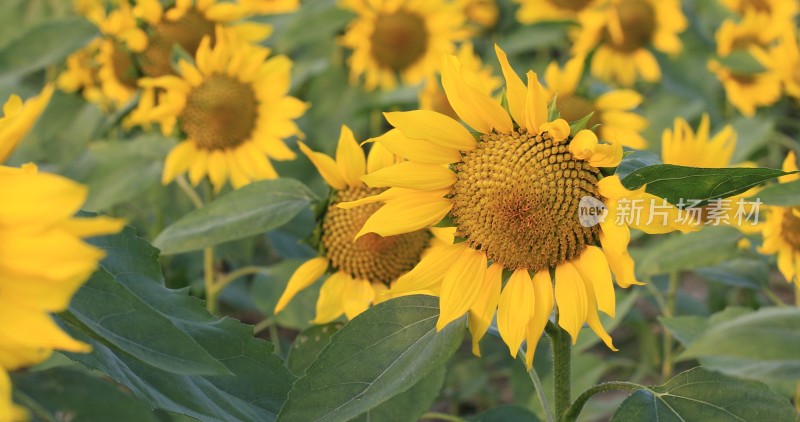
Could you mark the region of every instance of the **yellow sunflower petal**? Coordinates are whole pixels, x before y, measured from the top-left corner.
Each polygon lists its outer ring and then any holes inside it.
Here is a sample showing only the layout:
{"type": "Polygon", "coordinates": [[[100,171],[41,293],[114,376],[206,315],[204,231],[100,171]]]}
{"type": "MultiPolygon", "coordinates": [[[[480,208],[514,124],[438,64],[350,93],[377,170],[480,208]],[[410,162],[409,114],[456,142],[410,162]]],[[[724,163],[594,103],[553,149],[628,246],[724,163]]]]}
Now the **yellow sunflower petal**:
{"type": "Polygon", "coordinates": [[[440,315],[436,327],[440,330],[469,311],[479,296],[487,268],[487,256],[482,252],[467,248],[459,257],[445,274],[442,283],[440,299],[440,315]]]}
{"type": "Polygon", "coordinates": [[[451,105],[458,116],[472,128],[482,133],[490,133],[494,128],[499,132],[510,132],[513,128],[510,116],[500,105],[490,97],[467,84],[461,74],[463,69],[455,56],[445,57],[442,72],[442,84],[451,105]]]}
{"type": "Polygon", "coordinates": [[[167,156],[164,164],[164,168],[162,178],[162,183],[167,184],[173,181],[177,175],[184,173],[190,168],[197,151],[194,142],[185,141],[180,143],[171,150],[167,156]]]}
{"type": "Polygon", "coordinates": [[[611,144],[600,144],[595,133],[589,130],[581,130],[572,140],[569,145],[569,149],[575,158],[587,161],[591,165],[595,167],[616,167],[621,162],[623,154],[623,149],[621,143],[611,144]]]}
{"type": "Polygon", "coordinates": [[[382,169],[393,165],[397,162],[396,157],[386,146],[381,143],[373,143],[367,159],[367,173],[372,173],[382,169]]]}
{"type": "Polygon", "coordinates": [[[592,294],[597,301],[599,309],[614,318],[615,314],[615,294],[609,266],[607,258],[600,249],[595,246],[588,246],[577,259],[573,261],[575,267],[588,287],[592,287],[592,294]]]}
{"type": "Polygon", "coordinates": [[[529,71],[527,74],[527,80],[528,82],[526,100],[526,124],[529,130],[537,129],[543,124],[547,122],[548,113],[547,110],[547,98],[535,72],[529,71]]]}
{"type": "Polygon", "coordinates": [[[571,263],[566,262],[556,266],[555,277],[555,296],[558,309],[558,324],[571,335],[574,344],[576,341],[581,328],[586,320],[587,315],[588,301],[587,294],[584,283],[580,275],[571,263]]]}
{"type": "Polygon", "coordinates": [[[390,288],[390,293],[394,297],[432,290],[435,285],[440,283],[451,266],[465,251],[468,248],[466,243],[459,243],[459,244],[434,247],[430,248],[423,256],[420,261],[411,271],[400,277],[390,288]]]}
{"type": "Polygon", "coordinates": [[[532,366],[536,347],[544,329],[553,311],[554,305],[554,297],[553,286],[549,270],[544,270],[536,273],[532,279],[534,299],[533,313],[526,332],[526,365],[529,370],[532,366]]]}
{"type": "Polygon", "coordinates": [[[332,158],[324,154],[315,152],[310,149],[302,142],[297,142],[300,149],[309,159],[316,168],[325,181],[333,188],[339,190],[346,188],[348,184],[341,173],[337,164],[332,158]]]}
{"type": "Polygon", "coordinates": [[[527,90],[521,79],[510,65],[504,51],[495,43],[495,51],[501,66],[502,72],[506,82],[506,95],[508,102],[509,110],[515,122],[523,129],[527,129],[525,108],[526,104],[527,90]]]}
{"type": "Polygon", "coordinates": [[[474,302],[469,311],[469,329],[472,335],[472,351],[476,356],[480,356],[480,351],[479,342],[485,334],[490,326],[497,307],[501,291],[502,277],[503,266],[494,262],[487,270],[478,297],[474,302]]]}
{"type": "Polygon", "coordinates": [[[340,270],[329,277],[323,284],[320,290],[320,294],[316,306],[316,316],[312,323],[315,324],[326,324],[336,319],[344,313],[344,309],[345,295],[348,289],[349,284],[355,282],[350,276],[340,270]]]}
{"type": "Polygon", "coordinates": [[[526,335],[527,327],[533,314],[534,303],[534,290],[531,278],[527,269],[517,269],[510,277],[499,298],[497,317],[497,325],[500,336],[509,348],[511,356],[515,358],[526,335]]]}
{"type": "Polygon", "coordinates": [[[282,311],[296,294],[309,286],[319,279],[325,272],[329,266],[329,262],[326,258],[318,257],[305,262],[296,269],[289,281],[286,288],[279,299],[274,310],[276,314],[282,311]]]}
{"type": "Polygon", "coordinates": [[[424,140],[441,147],[464,151],[474,150],[477,146],[477,142],[464,126],[446,115],[431,110],[416,110],[405,112],[390,112],[384,113],[386,120],[393,126],[398,129],[408,138],[424,140]]]}
{"type": "Polygon", "coordinates": [[[633,90],[627,89],[620,89],[610,91],[599,96],[595,101],[596,108],[600,110],[629,110],[638,106],[642,103],[643,99],[642,95],[633,90]]]}
{"type": "Polygon", "coordinates": [[[352,187],[356,187],[361,185],[360,177],[363,176],[366,169],[366,159],[363,150],[356,141],[350,128],[345,125],[342,125],[336,155],[336,164],[340,173],[347,184],[352,187]]]}
{"type": "Polygon", "coordinates": [[[385,187],[389,186],[412,189],[425,190],[433,190],[447,188],[456,182],[457,178],[456,174],[446,167],[440,165],[428,164],[424,164],[410,161],[397,164],[393,166],[384,168],[373,173],[364,176],[360,179],[370,187],[385,187]]]}
{"type": "Polygon", "coordinates": [[[391,152],[411,161],[430,164],[447,164],[459,162],[461,159],[461,155],[459,151],[454,149],[440,146],[427,141],[407,138],[397,129],[392,129],[383,135],[367,140],[384,145],[391,152]]]}
{"type": "Polygon", "coordinates": [[[354,279],[350,284],[349,282],[344,295],[344,312],[348,319],[352,319],[367,309],[373,301],[375,297],[375,291],[369,281],[357,279],[354,279]]]}
{"type": "Polygon", "coordinates": [[[401,200],[397,200],[387,203],[375,212],[365,223],[355,238],[371,232],[383,236],[387,236],[411,232],[434,225],[443,219],[452,208],[452,201],[442,197],[450,191],[446,190],[423,192],[406,196],[401,200]]]}

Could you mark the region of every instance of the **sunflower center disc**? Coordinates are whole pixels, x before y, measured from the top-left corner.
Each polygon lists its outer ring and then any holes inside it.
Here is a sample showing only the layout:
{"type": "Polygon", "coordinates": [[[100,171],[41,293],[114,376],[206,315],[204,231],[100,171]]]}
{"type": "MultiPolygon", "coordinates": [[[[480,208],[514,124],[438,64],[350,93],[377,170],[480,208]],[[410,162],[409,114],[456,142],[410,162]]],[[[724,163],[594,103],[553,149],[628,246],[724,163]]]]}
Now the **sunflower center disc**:
{"type": "Polygon", "coordinates": [[[335,206],[338,202],[352,201],[383,192],[383,188],[349,187],[338,192],[336,200],[331,202],[323,219],[321,240],[327,255],[335,269],[343,271],[354,278],[388,284],[404,273],[412,269],[419,261],[422,253],[428,245],[431,234],[426,230],[392,236],[383,237],[374,233],[369,233],[352,242],[354,238],[365,222],[381,205],[377,203],[369,204],[351,209],[342,209],[335,206]]]}
{"type": "Polygon", "coordinates": [[[557,107],[561,115],[561,117],[569,122],[573,122],[581,119],[593,112],[595,113],[589,120],[586,127],[591,128],[597,124],[601,124],[601,116],[599,112],[590,101],[580,96],[567,94],[569,95],[558,96],[556,101],[557,107]]]}
{"type": "Polygon", "coordinates": [[[189,94],[186,105],[179,118],[181,129],[202,148],[209,150],[216,150],[236,147],[251,137],[255,128],[255,124],[257,117],[257,101],[253,88],[231,77],[219,75],[212,75],[189,94]]]}
{"type": "Polygon", "coordinates": [[[626,52],[634,51],[649,44],[652,38],[654,32],[656,21],[655,11],[651,5],[645,0],[626,0],[617,5],[617,11],[623,36],[622,42],[615,42],[611,36],[607,33],[607,38],[615,49],[626,52]]]}
{"type": "Polygon", "coordinates": [[[213,46],[214,36],[214,23],[208,20],[195,9],[190,9],[182,18],[176,21],[163,21],[155,26],[147,47],[141,55],[140,65],[145,75],[155,77],[174,74],[171,64],[171,58],[174,45],[179,45],[189,54],[194,56],[204,36],[211,36],[213,46]]]}
{"type": "Polygon", "coordinates": [[[797,217],[793,212],[793,208],[785,209],[781,229],[781,234],[785,241],[791,245],[795,252],[800,252],[800,217],[797,217]]]}
{"type": "Polygon", "coordinates": [[[411,65],[423,56],[426,50],[428,41],[428,31],[423,18],[416,14],[402,11],[389,15],[382,15],[377,18],[374,31],[371,40],[373,57],[380,65],[390,68],[395,71],[400,71],[411,65]]]}
{"type": "Polygon", "coordinates": [[[137,88],[137,72],[134,66],[132,56],[119,45],[115,43],[111,58],[111,62],[116,79],[125,86],[133,89],[137,88]]]}
{"type": "Polygon", "coordinates": [[[564,9],[575,11],[579,11],[585,8],[592,0],[550,0],[551,3],[559,8],[564,9]]]}
{"type": "Polygon", "coordinates": [[[538,271],[553,267],[578,255],[597,238],[597,226],[585,227],[581,225],[578,216],[579,202],[583,196],[599,197],[596,185],[600,172],[583,161],[573,159],[565,143],[556,144],[545,134],[533,136],[521,131],[508,134],[483,135],[476,149],[467,153],[456,167],[458,179],[453,188],[454,215],[457,227],[457,236],[465,238],[472,248],[484,251],[490,260],[501,263],[505,268],[538,271]]]}
{"type": "Polygon", "coordinates": [[[772,8],[768,0],[744,0],[739,3],[739,8],[738,12],[743,15],[747,10],[751,8],[758,12],[772,13],[772,8]]]}

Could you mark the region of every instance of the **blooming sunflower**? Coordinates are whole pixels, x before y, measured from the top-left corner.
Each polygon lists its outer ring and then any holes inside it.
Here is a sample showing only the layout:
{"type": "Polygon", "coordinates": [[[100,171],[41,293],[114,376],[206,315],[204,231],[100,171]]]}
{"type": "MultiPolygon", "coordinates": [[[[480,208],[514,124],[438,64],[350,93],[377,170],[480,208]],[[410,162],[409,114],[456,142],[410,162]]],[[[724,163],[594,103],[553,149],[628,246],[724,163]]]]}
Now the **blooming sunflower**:
{"type": "Polygon", "coordinates": [[[721,4],[730,10],[742,16],[753,12],[766,15],[770,21],[768,25],[762,28],[763,30],[781,29],[794,26],[794,19],[800,10],[800,5],[794,0],[720,0],[721,4]]]}
{"type": "MultiPolygon", "coordinates": [[[[789,283],[794,282],[800,289],[800,207],[781,207],[773,206],[768,208],[766,220],[762,227],[762,233],[764,241],[759,251],[765,254],[777,254],[778,269],[784,276],[789,283]]],[[[783,163],[782,169],[786,172],[797,172],[798,168],[795,154],[790,151],[783,163]]],[[[796,173],[778,178],[780,183],[786,183],[800,180],[800,175],[796,173]]]]}
{"type": "MultiPolygon", "coordinates": [[[[103,255],[102,251],[83,242],[81,238],[117,232],[123,227],[120,221],[101,217],[91,218],[72,217],[86,199],[86,188],[59,176],[37,173],[35,165],[29,164],[19,169],[0,165],[0,240],[0,289],[3,293],[0,315],[4,322],[0,330],[0,421],[25,420],[25,411],[11,403],[11,385],[6,371],[28,366],[41,362],[55,349],[86,353],[90,346],[70,338],[52,319],[49,314],[65,310],[73,294],[95,269],[103,255]]],[[[48,102],[53,90],[48,86],[39,97],[24,103],[15,95],[3,106],[4,117],[0,118],[0,164],[7,157],[19,141],[30,129],[48,102]]]]}
{"type": "Polygon", "coordinates": [[[413,268],[430,247],[445,243],[433,236],[434,233],[445,238],[447,230],[437,229],[422,229],[407,233],[386,237],[375,234],[364,235],[354,242],[353,238],[366,220],[380,206],[376,204],[349,210],[336,207],[339,202],[358,200],[382,192],[386,189],[368,187],[359,179],[367,172],[379,171],[396,163],[396,157],[380,144],[374,145],[367,159],[348,127],[343,125],[338,143],[335,161],[326,155],[312,151],[301,142],[300,147],[304,154],[309,158],[332,189],[331,200],[319,221],[320,243],[320,255],[302,264],[292,276],[275,309],[276,313],[281,312],[296,294],[312,284],[327,272],[331,273],[322,286],[316,309],[315,323],[327,323],[344,314],[351,319],[368,308],[370,304],[379,302],[383,291],[400,276],[413,268]]]}
{"type": "Polygon", "coordinates": [[[520,4],[516,17],[519,22],[526,24],[530,24],[547,21],[554,21],[575,20],[582,11],[590,9],[598,4],[598,0],[514,0],[514,2],[520,4]]]}
{"type": "Polygon", "coordinates": [[[455,42],[466,38],[470,34],[463,28],[466,20],[462,3],[442,0],[419,1],[415,0],[340,0],[339,5],[358,14],[357,18],[350,23],[341,39],[341,44],[354,51],[348,60],[352,83],[356,84],[363,74],[365,89],[372,90],[378,87],[385,90],[393,90],[397,84],[398,74],[404,84],[416,84],[436,74],[442,55],[454,52],[455,42]]]}
{"type": "Polygon", "coordinates": [[[588,98],[577,93],[583,72],[585,59],[581,57],[574,57],[567,61],[562,69],[556,62],[551,62],[545,72],[546,91],[551,98],[556,95],[556,104],[562,118],[570,122],[576,121],[591,113],[594,113],[586,126],[591,128],[599,124],[599,134],[602,139],[608,139],[625,146],[638,149],[646,148],[647,142],[640,133],[649,125],[645,118],[631,111],[642,103],[643,98],[638,92],[628,89],[618,89],[609,91],[593,99],[588,98]]]}
{"type": "Polygon", "coordinates": [[[730,162],[736,146],[737,135],[731,125],[727,125],[712,137],[710,137],[710,121],[708,113],[704,113],[696,133],[685,120],[679,117],[674,120],[674,129],[666,128],[662,135],[662,161],[666,164],[705,168],[721,168],[730,166],[730,162]]]}
{"type": "Polygon", "coordinates": [[[798,48],[797,31],[793,26],[781,33],[780,42],[770,52],[772,62],[781,79],[786,94],[800,100],[800,48],[798,48]]]}
{"type": "MultiPolygon", "coordinates": [[[[469,41],[460,45],[456,54],[462,66],[477,75],[479,79],[477,83],[483,93],[491,96],[495,94],[502,84],[501,79],[494,75],[493,68],[489,65],[484,65],[479,56],[475,54],[473,45],[469,41]]],[[[421,108],[425,110],[433,110],[451,117],[457,120],[457,115],[450,105],[448,100],[440,85],[440,81],[435,77],[431,77],[426,82],[423,89],[419,92],[419,103],[421,108]]]]}
{"type": "Polygon", "coordinates": [[[708,68],[715,74],[722,84],[729,102],[745,116],[754,116],[757,107],[771,105],[779,100],[781,93],[781,76],[775,69],[775,63],[768,52],[770,45],[781,35],[769,26],[769,22],[764,14],[749,11],[739,23],[729,19],[724,22],[716,33],[717,53],[720,57],[726,57],[736,51],[744,51],[750,54],[761,66],[764,70],[752,72],[743,72],[739,70],[727,67],[715,58],[709,61],[708,68]]]}
{"type": "MultiPolygon", "coordinates": [[[[366,222],[356,238],[372,233],[389,236],[412,232],[441,223],[449,214],[457,237],[464,241],[430,251],[412,271],[400,277],[390,290],[392,296],[440,290],[440,316],[436,327],[440,329],[469,311],[474,351],[478,353],[478,342],[485,333],[497,308],[497,327],[514,357],[523,340],[528,339],[527,365],[531,365],[535,346],[555,305],[558,309],[558,322],[575,340],[584,321],[613,349],[613,344],[598,319],[597,309],[613,316],[615,302],[611,271],[622,288],[637,284],[627,246],[630,237],[628,224],[617,224],[618,198],[639,198],[648,207],[647,192],[625,190],[617,176],[603,177],[600,168],[617,166],[623,156],[621,144],[601,144],[592,131],[583,130],[571,137],[569,124],[561,118],[550,120],[546,96],[534,71],[527,74],[527,87],[510,66],[503,51],[496,49],[506,83],[508,110],[474,86],[475,76],[464,69],[454,55],[446,58],[441,75],[449,101],[460,118],[476,132],[475,136],[457,121],[436,112],[424,110],[384,113],[393,130],[373,140],[408,160],[361,177],[368,187],[390,189],[371,197],[338,205],[346,209],[378,202],[384,203],[366,222]],[[608,214],[600,225],[581,224],[577,216],[581,199],[605,204],[608,214]],[[506,270],[512,274],[502,289],[502,273],[506,270]]],[[[650,226],[634,220],[631,225],[650,233],[692,228],[673,225],[650,226]]],[[[670,209],[671,222],[677,221],[677,209],[670,209]]]]}
{"type": "Polygon", "coordinates": [[[648,47],[652,46],[655,50],[672,55],[678,54],[682,49],[682,44],[678,36],[687,26],[687,21],[681,10],[679,0],[611,0],[599,7],[587,10],[579,15],[578,20],[580,24],[573,47],[573,54],[577,56],[586,56],[596,47],[590,66],[592,75],[606,81],[613,81],[623,86],[632,86],[639,75],[647,82],[660,81],[661,75],[659,64],[648,47]]]}
{"type": "Polygon", "coordinates": [[[197,51],[195,65],[185,61],[179,61],[180,76],[169,75],[156,78],[143,78],[139,83],[149,91],[147,97],[142,99],[138,110],[142,120],[160,123],[164,134],[172,134],[177,127],[186,138],[168,154],[165,164],[162,182],[169,183],[178,175],[188,171],[191,182],[196,185],[207,174],[217,191],[229,180],[236,189],[255,180],[276,178],[277,174],[266,156],[278,160],[295,159],[295,153],[284,144],[283,138],[302,135],[293,120],[301,116],[308,107],[306,103],[287,95],[290,85],[291,60],[282,55],[268,58],[270,50],[240,41],[219,27],[214,48],[209,37],[204,38],[197,51]],[[156,96],[153,89],[162,89],[156,96]]]}
{"type": "Polygon", "coordinates": [[[146,23],[145,28],[149,36],[145,38],[145,45],[139,50],[133,49],[142,53],[136,58],[142,71],[146,76],[155,77],[174,74],[174,70],[170,64],[174,45],[178,45],[191,55],[196,51],[205,37],[210,37],[212,44],[215,42],[216,26],[222,25],[243,40],[252,41],[259,41],[267,37],[271,32],[271,26],[249,22],[235,22],[253,12],[248,10],[241,13],[232,3],[215,0],[176,0],[172,6],[165,8],[159,0],[137,0],[132,14],[146,23]]]}

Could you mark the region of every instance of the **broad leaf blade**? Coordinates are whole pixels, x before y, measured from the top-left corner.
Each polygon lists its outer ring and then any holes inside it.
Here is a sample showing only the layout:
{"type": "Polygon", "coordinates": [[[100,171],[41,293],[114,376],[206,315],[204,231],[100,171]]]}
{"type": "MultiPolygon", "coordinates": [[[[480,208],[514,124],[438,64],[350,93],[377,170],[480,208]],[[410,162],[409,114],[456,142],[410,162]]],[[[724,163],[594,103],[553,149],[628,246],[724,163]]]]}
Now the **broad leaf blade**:
{"type": "MultiPolygon", "coordinates": [[[[208,376],[177,374],[154,367],[108,342],[98,339],[96,333],[87,330],[73,319],[61,318],[61,322],[74,337],[93,346],[91,354],[67,354],[72,358],[90,368],[100,370],[129,389],[136,395],[147,400],[152,407],[186,415],[205,421],[270,421],[274,419],[287,395],[294,378],[275,355],[271,344],[254,338],[252,328],[232,319],[219,319],[206,311],[200,300],[188,296],[185,291],[174,291],[164,287],[156,249],[134,235],[131,228],[118,235],[92,239],[92,243],[104,250],[108,255],[101,263],[102,270],[113,276],[118,285],[117,293],[125,291],[146,303],[171,324],[186,334],[232,375],[208,376]]],[[[141,325],[137,330],[144,335],[155,328],[141,325]]],[[[76,297],[84,294],[80,290],[76,297]]]]}
{"type": "Polygon", "coordinates": [[[48,370],[13,374],[12,381],[18,402],[36,410],[35,416],[41,419],[46,416],[53,421],[105,421],[126,422],[155,422],[159,420],[152,412],[147,403],[125,393],[117,385],[78,368],[66,367],[57,367],[48,370]]]}
{"type": "Polygon", "coordinates": [[[749,189],[774,178],[787,174],[781,170],[766,168],[699,168],[679,166],[667,164],[661,164],[640,168],[624,178],[622,182],[625,187],[632,190],[646,185],[646,192],[665,199],[672,204],[685,203],[690,200],[699,200],[701,205],[707,203],[708,200],[725,198],[745,192],[749,189]]]}
{"type": "Polygon", "coordinates": [[[453,322],[437,333],[435,325],[439,315],[436,298],[424,296],[408,296],[382,303],[366,311],[348,323],[332,337],[331,343],[322,352],[315,362],[307,369],[306,374],[295,383],[279,416],[279,421],[346,421],[374,408],[410,388],[433,371],[443,366],[461,343],[466,328],[463,318],[453,322]]]}
{"type": "Polygon", "coordinates": [[[163,254],[172,254],[197,250],[225,242],[259,234],[279,227],[287,223],[310,204],[314,197],[305,185],[293,179],[278,179],[256,182],[221,196],[201,209],[195,210],[167,228],[155,239],[154,245],[161,249],[163,254]]]}
{"type": "Polygon", "coordinates": [[[632,250],[632,254],[636,260],[636,270],[638,275],[645,277],[677,271],[685,270],[714,265],[736,255],[738,250],[737,243],[743,236],[741,232],[732,227],[707,227],[697,232],[683,233],[678,233],[665,237],[661,237],[655,242],[647,247],[632,250]]]}
{"type": "Polygon", "coordinates": [[[45,21],[33,27],[13,40],[0,53],[0,67],[3,71],[3,76],[21,76],[27,73],[45,68],[62,60],[69,54],[85,45],[93,38],[98,35],[98,29],[85,19],[75,18],[45,21]]]}
{"type": "Polygon", "coordinates": [[[800,180],[792,181],[793,182],[774,184],[776,185],[769,186],[759,191],[757,195],[747,199],[754,202],[758,200],[767,205],[787,207],[796,206],[800,206],[800,180]]]}
{"type": "Polygon", "coordinates": [[[611,422],[620,422],[635,421],[639,422],[718,421],[793,421],[797,416],[788,400],[772,391],[767,385],[759,382],[736,379],[698,367],[682,373],[662,385],[637,391],[625,400],[612,417],[611,422]]]}
{"type": "Polygon", "coordinates": [[[416,422],[433,404],[437,398],[444,382],[447,368],[441,367],[430,374],[406,391],[395,396],[356,418],[352,422],[388,421],[395,422],[416,422]]]}

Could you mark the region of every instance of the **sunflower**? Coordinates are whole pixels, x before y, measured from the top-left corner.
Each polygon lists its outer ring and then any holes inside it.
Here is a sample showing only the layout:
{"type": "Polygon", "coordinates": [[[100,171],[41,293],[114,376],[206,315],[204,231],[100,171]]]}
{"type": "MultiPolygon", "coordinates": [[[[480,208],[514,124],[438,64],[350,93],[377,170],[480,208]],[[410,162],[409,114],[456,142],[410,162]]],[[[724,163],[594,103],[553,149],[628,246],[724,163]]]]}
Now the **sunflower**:
{"type": "MultiPolygon", "coordinates": [[[[558,322],[575,340],[585,321],[612,349],[614,345],[598,319],[597,309],[613,316],[615,299],[611,271],[622,288],[637,284],[627,246],[630,234],[628,224],[618,224],[618,199],[639,199],[646,209],[654,197],[641,190],[625,190],[617,176],[604,177],[599,168],[616,167],[622,158],[621,144],[601,144],[591,130],[580,130],[573,138],[567,121],[549,118],[546,95],[534,71],[527,74],[527,87],[510,66],[503,51],[496,50],[506,80],[507,109],[473,85],[475,79],[453,55],[446,58],[441,75],[445,91],[456,113],[476,134],[445,115],[426,110],[384,113],[393,129],[372,141],[409,160],[361,177],[368,187],[390,189],[371,197],[338,205],[347,209],[379,202],[384,203],[365,223],[356,238],[372,233],[384,236],[401,235],[452,220],[456,236],[463,241],[430,251],[414,269],[399,278],[389,292],[393,296],[439,290],[441,314],[437,323],[438,330],[468,312],[474,352],[478,353],[478,342],[485,333],[497,308],[497,324],[501,336],[514,357],[523,340],[528,340],[527,366],[531,366],[534,348],[555,305],[558,309],[558,322]],[[599,225],[579,223],[579,203],[583,200],[604,205],[609,213],[599,225]],[[512,273],[505,287],[501,288],[502,273],[512,273]]],[[[648,225],[634,219],[629,224],[652,234],[693,227],[677,225],[677,209],[671,208],[669,225],[648,225]]]]}
{"type": "Polygon", "coordinates": [[[179,62],[180,76],[169,75],[157,78],[144,78],[139,83],[147,90],[137,110],[141,120],[160,123],[163,133],[172,134],[177,127],[185,139],[169,153],[165,163],[163,182],[168,184],[178,175],[188,171],[191,182],[196,185],[207,175],[217,191],[229,180],[236,189],[255,180],[276,178],[277,174],[266,156],[278,160],[292,160],[296,154],[284,144],[283,138],[302,135],[293,120],[301,116],[308,107],[306,103],[287,95],[290,85],[291,60],[284,56],[268,57],[270,50],[252,44],[239,42],[221,27],[217,30],[215,47],[211,48],[211,37],[204,38],[197,51],[195,65],[183,60],[179,62]],[[161,90],[157,95],[155,89],[161,90]]]}
{"type": "Polygon", "coordinates": [[[579,14],[583,11],[588,10],[595,6],[600,2],[597,0],[514,0],[514,2],[520,4],[516,17],[519,22],[526,24],[531,24],[539,22],[552,21],[576,20],[579,14]]]}
{"type": "Polygon", "coordinates": [[[382,299],[381,294],[400,276],[414,267],[429,248],[446,243],[434,237],[434,233],[447,239],[447,229],[422,229],[407,233],[385,237],[375,234],[364,235],[354,242],[353,238],[364,222],[379,206],[375,204],[350,210],[342,209],[335,206],[340,202],[357,200],[383,192],[385,189],[367,187],[360,179],[365,173],[378,171],[396,163],[396,157],[380,144],[374,145],[367,159],[348,127],[343,125],[338,143],[335,161],[326,155],[312,151],[301,142],[300,149],[309,158],[332,189],[331,199],[324,213],[318,221],[320,236],[320,255],[304,263],[293,274],[275,309],[276,313],[281,312],[296,294],[312,284],[326,273],[331,273],[321,287],[314,323],[327,323],[344,314],[351,319],[382,299]]]}
{"type": "MultiPolygon", "coordinates": [[[[81,238],[117,232],[123,227],[120,221],[101,217],[91,218],[72,217],[86,199],[86,188],[59,176],[39,173],[34,165],[28,164],[19,169],[0,165],[0,245],[0,289],[3,293],[0,315],[4,322],[0,330],[0,421],[25,420],[25,411],[11,402],[11,388],[7,371],[29,366],[44,361],[54,349],[85,353],[90,347],[71,338],[50,318],[50,312],[59,312],[66,309],[73,294],[95,269],[103,255],[102,251],[83,242],[81,238]]],[[[4,161],[20,140],[30,130],[52,95],[53,87],[47,87],[40,96],[25,103],[14,95],[3,107],[4,117],[0,118],[0,164],[4,161]]]]}
{"type": "MultiPolygon", "coordinates": [[[[456,54],[462,66],[477,75],[479,79],[478,84],[481,88],[482,92],[491,96],[496,93],[502,84],[501,79],[494,75],[494,69],[489,65],[484,65],[480,58],[474,51],[473,45],[469,42],[464,42],[459,48],[456,54]]],[[[441,87],[440,81],[435,77],[428,79],[419,94],[419,103],[421,108],[425,110],[432,110],[449,116],[456,119],[457,115],[450,105],[448,100],[441,87]]]]}
{"type": "Polygon", "coordinates": [[[592,75],[606,81],[613,81],[623,86],[632,86],[639,75],[647,82],[655,82],[661,79],[661,72],[658,62],[648,47],[670,55],[675,55],[681,52],[682,44],[678,36],[687,26],[687,21],[681,10],[679,0],[611,0],[600,7],[588,10],[580,14],[578,20],[580,24],[573,47],[573,54],[577,56],[586,56],[596,47],[591,63],[591,71],[592,75]]]}
{"type": "Polygon", "coordinates": [[[716,34],[717,48],[717,54],[724,58],[735,52],[747,52],[763,69],[759,71],[745,72],[727,67],[721,62],[715,59],[709,60],[708,69],[715,74],[722,84],[729,102],[744,115],[749,117],[755,115],[757,107],[772,105],[780,99],[781,93],[781,76],[775,69],[775,63],[768,52],[770,47],[778,38],[780,34],[768,26],[770,21],[765,20],[766,15],[749,11],[739,23],[729,19],[723,22],[716,34]]]}
{"type": "MultiPolygon", "coordinates": [[[[762,227],[762,233],[764,241],[759,251],[764,254],[777,254],[778,269],[784,276],[789,283],[794,282],[800,289],[800,207],[784,207],[770,206],[768,210],[766,220],[762,227]]],[[[797,172],[798,168],[795,154],[790,151],[783,163],[782,169],[786,172],[797,172]]],[[[800,175],[796,174],[779,177],[779,183],[787,183],[800,180],[800,175]]]]}
{"type": "Polygon", "coordinates": [[[243,15],[250,14],[257,14],[261,15],[274,14],[282,14],[296,11],[300,6],[300,0],[238,0],[234,7],[238,8],[238,11],[233,11],[233,13],[239,12],[243,15]]]}
{"type": "Polygon", "coordinates": [[[769,18],[769,25],[761,28],[768,31],[774,29],[782,29],[794,26],[794,19],[800,10],[798,3],[794,0],[720,0],[721,4],[731,11],[743,16],[749,13],[756,13],[763,14],[769,18]]]}
{"type": "Polygon", "coordinates": [[[638,149],[646,148],[647,142],[640,133],[649,125],[645,118],[631,111],[642,103],[643,98],[638,92],[628,89],[618,89],[609,91],[593,99],[588,98],[577,93],[583,72],[585,59],[581,57],[574,57],[567,61],[562,69],[556,62],[551,62],[545,72],[546,91],[549,97],[556,96],[556,104],[562,118],[570,122],[576,121],[591,113],[594,113],[586,126],[591,128],[599,124],[599,134],[602,139],[607,139],[625,146],[638,149]]]}
{"type": "Polygon", "coordinates": [[[800,100],[800,48],[798,48],[797,32],[793,26],[781,33],[780,42],[770,51],[771,60],[782,81],[783,88],[786,94],[796,99],[800,100]]]}
{"type": "Polygon", "coordinates": [[[144,75],[151,77],[157,77],[176,73],[170,64],[174,46],[178,45],[190,54],[194,54],[204,37],[210,37],[213,45],[216,25],[223,25],[243,40],[252,41],[259,41],[267,37],[271,32],[271,26],[246,22],[235,22],[244,17],[251,15],[251,11],[240,12],[232,3],[215,0],[177,0],[171,7],[165,8],[159,0],[137,0],[132,14],[145,22],[144,29],[148,35],[142,49],[131,49],[140,53],[136,58],[144,75]]]}
{"type": "Polygon", "coordinates": [[[685,120],[679,117],[675,119],[673,129],[666,128],[662,135],[662,161],[666,164],[705,168],[723,168],[731,165],[731,158],[736,147],[737,135],[731,125],[727,125],[712,137],[710,137],[710,121],[708,113],[704,113],[696,133],[685,120]]]}
{"type": "Polygon", "coordinates": [[[397,86],[398,73],[404,84],[416,84],[436,74],[442,55],[452,53],[455,49],[454,43],[467,37],[469,33],[464,28],[466,17],[461,3],[442,0],[419,1],[411,0],[340,0],[339,5],[358,14],[357,18],[350,23],[341,39],[341,44],[354,51],[348,60],[352,84],[357,83],[363,74],[365,89],[372,90],[378,87],[385,90],[392,90],[397,86]]]}
{"type": "Polygon", "coordinates": [[[499,9],[496,0],[456,0],[461,2],[468,21],[477,25],[482,28],[486,29],[494,27],[496,25],[499,15],[499,9]]]}

